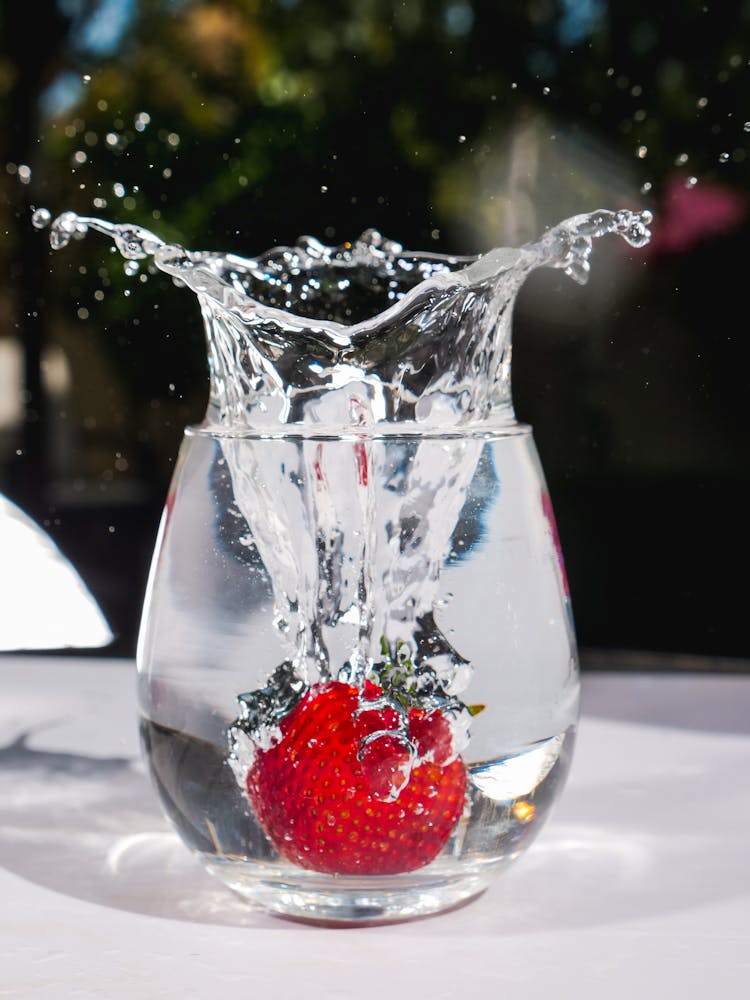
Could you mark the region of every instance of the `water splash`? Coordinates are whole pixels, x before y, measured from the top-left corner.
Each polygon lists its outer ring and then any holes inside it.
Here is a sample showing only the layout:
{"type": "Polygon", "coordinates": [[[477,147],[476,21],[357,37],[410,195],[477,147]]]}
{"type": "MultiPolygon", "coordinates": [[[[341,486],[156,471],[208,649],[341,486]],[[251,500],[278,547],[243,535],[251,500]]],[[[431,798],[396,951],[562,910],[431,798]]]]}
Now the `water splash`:
{"type": "MultiPolygon", "coordinates": [[[[135,225],[119,225],[66,211],[50,227],[50,244],[57,250],[92,230],[108,235],[128,261],[152,257],[154,264],[198,294],[207,332],[211,391],[206,423],[235,432],[287,430],[293,425],[303,433],[377,427],[387,434],[394,424],[420,432],[491,422],[496,425],[513,422],[510,380],[512,308],[516,293],[529,273],[540,266],[558,267],[580,284],[587,280],[594,240],[615,233],[637,248],[649,241],[650,212],[600,211],[571,218],[550,229],[539,241],[517,248],[498,248],[475,258],[412,252],[370,229],[353,242],[330,248],[311,237],[251,259],[229,254],[191,252],[135,225]]],[[[49,223],[49,213],[40,208],[31,221],[41,229],[49,223]]]]}
{"type": "Polygon", "coordinates": [[[236,504],[248,527],[241,544],[253,544],[270,578],[274,596],[273,621],[289,654],[262,688],[239,696],[239,714],[229,731],[230,761],[241,785],[254,755],[278,738],[280,723],[315,682],[338,681],[364,691],[369,682],[383,692],[379,707],[401,722],[368,738],[360,753],[382,756],[382,736],[405,753],[400,784],[419,758],[409,741],[403,706],[435,712],[450,723],[453,755],[460,753],[467,740],[469,713],[459,697],[471,681],[471,666],[441,631],[435,617],[442,568],[457,555],[456,528],[468,504],[478,505],[477,483],[491,496],[493,471],[480,469],[487,434],[514,431],[511,391],[511,315],[516,294],[529,273],[540,266],[559,268],[580,284],[587,280],[594,240],[615,233],[636,248],[648,242],[650,213],[600,211],[566,220],[521,248],[498,248],[475,258],[412,252],[370,229],[353,242],[330,248],[309,236],[254,258],[186,250],[139,226],[116,224],[66,211],[52,222],[46,209],[37,209],[32,220],[37,229],[50,225],[50,244],[57,250],[94,229],[112,239],[132,272],[144,257],[197,294],[205,323],[211,384],[208,412],[199,433],[218,432],[236,504]]]}

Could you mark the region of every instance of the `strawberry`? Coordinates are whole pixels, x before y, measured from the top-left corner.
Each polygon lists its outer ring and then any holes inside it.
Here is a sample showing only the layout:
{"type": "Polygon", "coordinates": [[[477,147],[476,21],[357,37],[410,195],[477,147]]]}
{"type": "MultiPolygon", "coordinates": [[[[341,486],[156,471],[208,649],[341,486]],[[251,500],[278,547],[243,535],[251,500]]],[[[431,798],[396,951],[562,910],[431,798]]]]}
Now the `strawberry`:
{"type": "Polygon", "coordinates": [[[432,862],[444,846],[465,808],[466,768],[461,758],[451,759],[451,730],[447,719],[439,710],[405,709],[382,698],[382,689],[369,681],[362,690],[337,680],[314,684],[280,722],[277,741],[268,749],[257,748],[246,776],[247,793],[261,825],[278,852],[289,861],[317,872],[351,875],[385,875],[411,871],[432,862]]]}

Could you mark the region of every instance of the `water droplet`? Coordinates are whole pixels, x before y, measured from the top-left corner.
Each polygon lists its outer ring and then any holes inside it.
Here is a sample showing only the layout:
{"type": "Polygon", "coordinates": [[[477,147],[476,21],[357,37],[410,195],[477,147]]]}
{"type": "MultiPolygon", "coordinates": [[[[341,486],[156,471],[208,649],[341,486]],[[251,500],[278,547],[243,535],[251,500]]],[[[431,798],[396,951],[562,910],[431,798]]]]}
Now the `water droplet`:
{"type": "Polygon", "coordinates": [[[696,102],[696,108],[702,109],[706,107],[708,103],[708,98],[704,97],[700,97],[696,102]]]}
{"type": "Polygon", "coordinates": [[[88,158],[86,153],[81,150],[77,150],[73,155],[72,159],[74,164],[81,165],[87,162],[88,158]]]}
{"type": "Polygon", "coordinates": [[[172,172],[171,168],[165,168],[162,172],[162,176],[164,179],[168,179],[172,177],[172,172]]]}
{"type": "Polygon", "coordinates": [[[112,190],[115,196],[119,198],[123,198],[125,196],[126,190],[123,184],[117,181],[113,186],[112,190]]]}
{"type": "Polygon", "coordinates": [[[17,175],[22,184],[29,184],[31,179],[32,173],[31,168],[25,164],[20,164],[17,168],[17,175]]]}
{"type": "Polygon", "coordinates": [[[180,136],[176,133],[172,132],[167,135],[167,142],[170,146],[174,148],[178,146],[180,142],[180,136]]]}
{"type": "Polygon", "coordinates": [[[38,208],[33,212],[31,220],[33,226],[38,229],[43,229],[48,226],[51,220],[51,213],[45,208],[38,208]]]}
{"type": "Polygon", "coordinates": [[[644,159],[648,152],[648,147],[645,145],[639,145],[636,150],[636,156],[640,159],[644,159]]]}
{"type": "Polygon", "coordinates": [[[687,162],[689,158],[688,154],[683,152],[678,155],[675,160],[675,165],[683,165],[687,162]]]}
{"type": "Polygon", "coordinates": [[[123,266],[124,273],[129,276],[133,276],[139,272],[140,266],[138,260],[128,260],[123,266]]]}
{"type": "Polygon", "coordinates": [[[134,125],[136,131],[143,132],[152,119],[149,114],[145,112],[140,112],[135,116],[134,125]]]}
{"type": "Polygon", "coordinates": [[[105,137],[105,143],[110,147],[114,147],[118,145],[119,139],[119,134],[112,132],[108,132],[105,137]]]}

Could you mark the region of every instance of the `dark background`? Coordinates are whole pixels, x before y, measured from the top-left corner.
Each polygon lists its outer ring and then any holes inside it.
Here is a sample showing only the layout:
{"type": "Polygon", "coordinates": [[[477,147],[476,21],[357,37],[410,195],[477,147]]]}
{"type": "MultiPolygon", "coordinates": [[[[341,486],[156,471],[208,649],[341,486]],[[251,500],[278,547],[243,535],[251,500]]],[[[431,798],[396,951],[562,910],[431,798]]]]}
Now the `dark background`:
{"type": "Polygon", "coordinates": [[[208,389],[200,317],[191,297],[160,276],[124,275],[122,262],[95,236],[52,257],[46,238],[29,226],[31,205],[138,222],[191,247],[253,254],[306,233],[338,243],[372,225],[413,248],[467,253],[531,239],[567,215],[602,207],[650,207],[656,214],[653,246],[639,253],[611,240],[594,253],[591,282],[582,289],[557,272],[535,273],[520,294],[515,321],[514,391],[518,416],[533,424],[556,510],[583,647],[711,655],[719,666],[741,668],[750,651],[747,605],[748,413],[747,265],[750,152],[750,3],[534,0],[528,2],[343,0],[34,0],[35,32],[29,30],[29,4],[4,3],[0,15],[0,489],[46,528],[89,584],[118,636],[109,653],[132,654],[151,548],[183,426],[201,419],[208,389]]]}

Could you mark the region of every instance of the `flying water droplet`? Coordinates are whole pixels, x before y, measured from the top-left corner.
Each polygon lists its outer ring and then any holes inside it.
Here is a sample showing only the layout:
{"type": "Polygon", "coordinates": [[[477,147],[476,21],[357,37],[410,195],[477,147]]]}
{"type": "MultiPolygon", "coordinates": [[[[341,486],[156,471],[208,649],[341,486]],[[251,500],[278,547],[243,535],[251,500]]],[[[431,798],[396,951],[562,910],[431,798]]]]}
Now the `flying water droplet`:
{"type": "Polygon", "coordinates": [[[47,227],[51,221],[51,213],[47,209],[42,207],[35,210],[32,215],[31,222],[34,227],[41,230],[47,227]]]}

